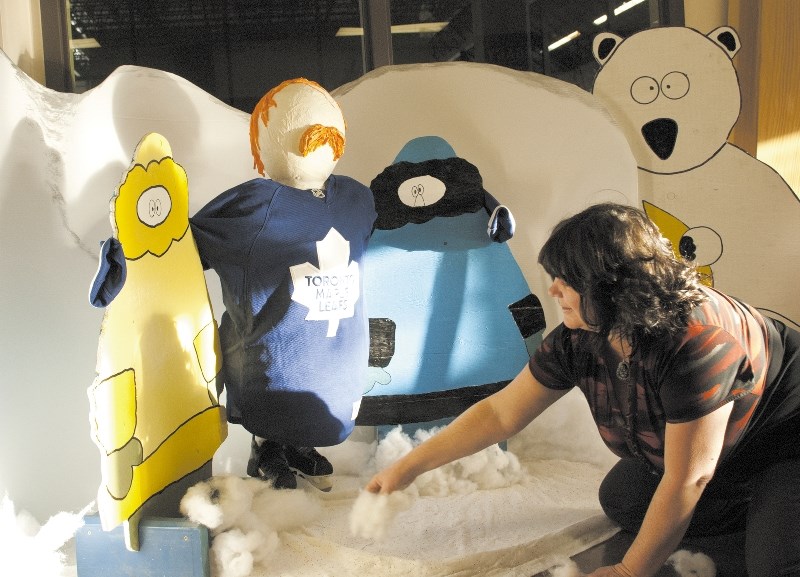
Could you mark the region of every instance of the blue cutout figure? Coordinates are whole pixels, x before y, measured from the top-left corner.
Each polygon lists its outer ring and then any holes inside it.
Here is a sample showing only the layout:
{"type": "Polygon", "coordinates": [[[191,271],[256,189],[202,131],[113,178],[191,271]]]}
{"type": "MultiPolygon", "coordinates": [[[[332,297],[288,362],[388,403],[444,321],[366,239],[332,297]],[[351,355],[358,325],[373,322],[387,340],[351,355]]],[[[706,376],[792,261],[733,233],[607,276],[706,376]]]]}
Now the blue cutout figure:
{"type": "Polygon", "coordinates": [[[433,135],[410,140],[386,169],[371,182],[378,216],[368,250],[365,286],[372,344],[367,395],[415,395],[511,380],[528,358],[525,342],[508,306],[532,295],[520,269],[505,241],[513,236],[514,220],[511,212],[484,189],[478,168],[459,157],[445,140],[433,135]]]}

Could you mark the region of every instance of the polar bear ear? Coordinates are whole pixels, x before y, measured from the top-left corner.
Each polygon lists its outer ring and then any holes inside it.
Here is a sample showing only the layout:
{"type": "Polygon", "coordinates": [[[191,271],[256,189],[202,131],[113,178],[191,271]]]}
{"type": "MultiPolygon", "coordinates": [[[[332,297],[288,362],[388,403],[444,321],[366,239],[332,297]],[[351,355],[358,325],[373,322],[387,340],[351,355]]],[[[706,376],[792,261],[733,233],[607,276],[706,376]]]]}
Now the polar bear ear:
{"type": "Polygon", "coordinates": [[[717,28],[708,34],[707,37],[722,48],[727,53],[729,58],[733,58],[741,47],[740,40],[737,33],[733,28],[726,26],[722,26],[717,28]]]}
{"type": "Polygon", "coordinates": [[[604,65],[615,51],[623,40],[623,38],[617,35],[607,32],[603,32],[595,36],[593,40],[593,53],[595,58],[599,64],[604,65]]]}

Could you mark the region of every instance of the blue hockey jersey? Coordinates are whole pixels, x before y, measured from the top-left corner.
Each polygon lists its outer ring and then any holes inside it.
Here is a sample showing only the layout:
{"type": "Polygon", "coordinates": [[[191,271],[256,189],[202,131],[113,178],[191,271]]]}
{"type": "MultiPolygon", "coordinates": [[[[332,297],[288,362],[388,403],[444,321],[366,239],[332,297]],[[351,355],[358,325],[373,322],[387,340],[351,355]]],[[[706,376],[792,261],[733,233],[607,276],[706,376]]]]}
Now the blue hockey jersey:
{"type": "Polygon", "coordinates": [[[220,325],[223,365],[221,376],[227,389],[228,419],[260,437],[297,446],[328,446],[340,443],[351,433],[365,383],[368,362],[369,338],[363,295],[363,259],[376,216],[373,195],[367,187],[346,176],[330,176],[322,194],[292,188],[261,177],[231,188],[211,201],[190,220],[203,266],[215,270],[220,279],[225,308],[220,325]]]}

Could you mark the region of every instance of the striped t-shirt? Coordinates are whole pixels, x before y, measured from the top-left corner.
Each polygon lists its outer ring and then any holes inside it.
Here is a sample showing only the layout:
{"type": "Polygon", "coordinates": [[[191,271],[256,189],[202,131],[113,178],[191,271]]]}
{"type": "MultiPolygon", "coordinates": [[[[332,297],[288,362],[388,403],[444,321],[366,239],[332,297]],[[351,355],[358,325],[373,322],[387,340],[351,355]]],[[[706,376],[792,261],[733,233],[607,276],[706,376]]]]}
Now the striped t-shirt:
{"type": "MultiPolygon", "coordinates": [[[[704,289],[709,298],[692,311],[685,333],[674,339],[642,345],[631,353],[631,375],[627,383],[611,377],[616,366],[607,355],[609,344],[599,334],[584,330],[571,330],[561,324],[548,335],[529,361],[533,376],[546,387],[557,389],[579,387],[586,397],[602,438],[617,456],[643,458],[654,469],[663,471],[665,424],[685,422],[707,415],[727,402],[735,402],[728,424],[719,466],[739,455],[750,460],[763,458],[751,447],[761,447],[766,438],[771,445],[785,423],[794,432],[800,421],[800,385],[795,368],[793,378],[774,379],[783,363],[783,339],[773,322],[751,307],[712,289],[704,289]],[[622,389],[615,395],[615,386],[622,389]]],[[[775,458],[787,447],[772,452],[775,458]]],[[[797,443],[783,443],[789,448],[797,443]]]]}

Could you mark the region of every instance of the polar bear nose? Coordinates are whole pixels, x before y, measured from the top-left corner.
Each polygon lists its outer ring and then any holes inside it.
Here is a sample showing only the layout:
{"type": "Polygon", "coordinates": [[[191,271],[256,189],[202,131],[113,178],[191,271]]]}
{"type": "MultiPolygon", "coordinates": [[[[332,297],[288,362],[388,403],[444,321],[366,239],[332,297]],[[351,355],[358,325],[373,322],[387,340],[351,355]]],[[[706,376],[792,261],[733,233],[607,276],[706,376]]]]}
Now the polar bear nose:
{"type": "Polygon", "coordinates": [[[651,121],[642,126],[641,132],[646,142],[651,149],[661,160],[665,160],[670,157],[673,151],[677,140],[678,126],[675,120],[668,118],[659,118],[651,121]]]}

